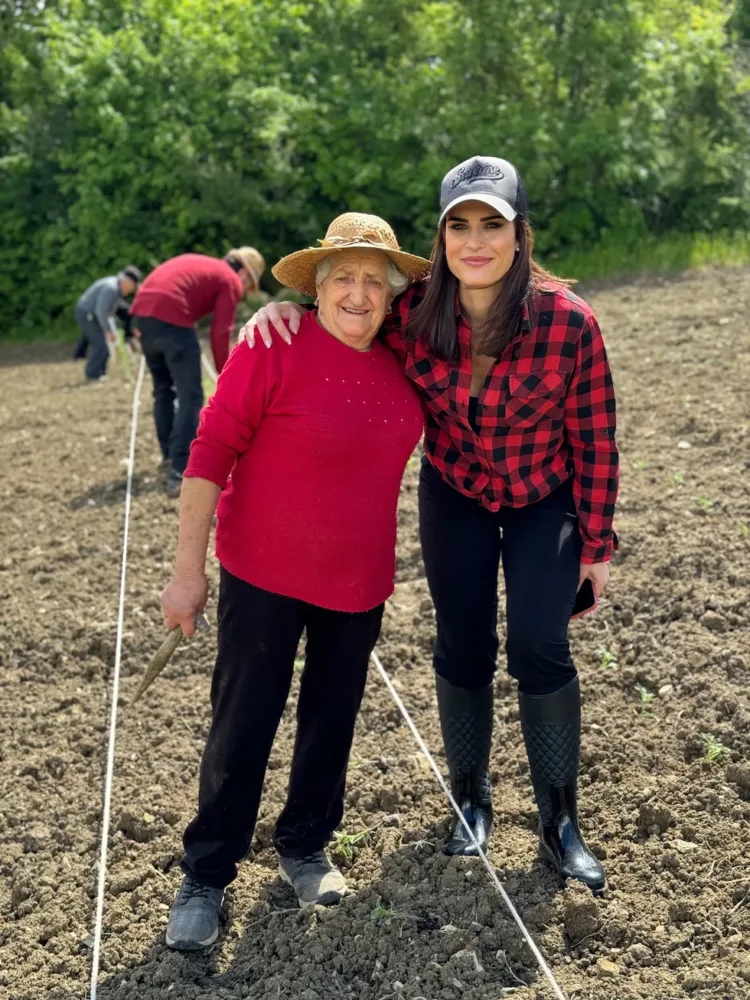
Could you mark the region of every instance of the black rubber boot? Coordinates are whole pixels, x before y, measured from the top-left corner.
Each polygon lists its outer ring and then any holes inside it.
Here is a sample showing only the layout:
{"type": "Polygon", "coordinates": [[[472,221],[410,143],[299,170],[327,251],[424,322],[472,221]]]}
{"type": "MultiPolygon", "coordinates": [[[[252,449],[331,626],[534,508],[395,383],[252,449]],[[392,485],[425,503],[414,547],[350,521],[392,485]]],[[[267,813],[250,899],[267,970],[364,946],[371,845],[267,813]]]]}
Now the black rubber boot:
{"type": "Polygon", "coordinates": [[[541,851],[562,877],[575,879],[584,883],[595,893],[606,888],[606,877],[603,867],[587,846],[579,828],[577,810],[577,783],[579,763],[581,714],[579,681],[577,677],[561,689],[549,695],[532,696],[519,693],[520,719],[528,756],[532,782],[539,811],[541,851]]]}
{"type": "MultiPolygon", "coordinates": [[[[437,698],[444,744],[448,763],[452,793],[481,848],[485,851],[492,828],[492,812],[489,763],[493,724],[493,689],[491,684],[477,691],[458,687],[436,674],[437,698]]],[[[456,824],[444,850],[448,855],[475,856],[477,851],[460,821],[456,818],[456,824]]]]}

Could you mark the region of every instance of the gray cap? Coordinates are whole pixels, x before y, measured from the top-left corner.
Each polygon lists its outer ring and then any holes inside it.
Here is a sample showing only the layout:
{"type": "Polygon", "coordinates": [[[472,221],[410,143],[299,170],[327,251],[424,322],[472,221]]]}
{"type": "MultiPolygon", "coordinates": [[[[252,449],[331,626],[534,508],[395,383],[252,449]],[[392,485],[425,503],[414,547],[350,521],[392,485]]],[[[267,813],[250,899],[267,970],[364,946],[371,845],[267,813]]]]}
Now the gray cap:
{"type": "Polygon", "coordinates": [[[128,264],[119,273],[118,277],[125,277],[133,281],[135,284],[139,284],[142,280],[141,270],[134,265],[128,264]]]}
{"type": "Polygon", "coordinates": [[[440,209],[440,224],[444,219],[448,211],[458,204],[466,201],[477,200],[490,205],[509,221],[513,221],[517,215],[526,216],[528,212],[528,202],[525,188],[516,168],[508,161],[494,157],[474,156],[457,165],[444,177],[441,187],[440,209]]]}

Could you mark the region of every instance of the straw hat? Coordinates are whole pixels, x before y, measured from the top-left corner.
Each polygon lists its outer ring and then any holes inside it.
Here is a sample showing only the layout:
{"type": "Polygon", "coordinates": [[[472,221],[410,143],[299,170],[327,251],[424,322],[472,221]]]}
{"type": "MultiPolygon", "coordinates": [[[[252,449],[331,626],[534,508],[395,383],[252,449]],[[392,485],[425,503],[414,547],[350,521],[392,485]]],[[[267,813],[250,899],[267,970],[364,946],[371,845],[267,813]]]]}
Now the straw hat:
{"type": "Polygon", "coordinates": [[[425,277],[431,266],[430,261],[400,250],[396,237],[391,227],[381,217],[360,213],[346,213],[336,218],[330,225],[324,239],[319,241],[320,246],[297,251],[281,259],[271,270],[276,279],[287,287],[312,297],[316,294],[315,275],[318,264],[327,257],[340,250],[359,248],[384,251],[398,269],[412,283],[425,277]]]}
{"type": "Polygon", "coordinates": [[[230,250],[225,256],[238,260],[242,265],[252,276],[254,280],[256,289],[259,288],[260,279],[265,269],[266,265],[263,257],[254,247],[243,247],[230,250]]]}

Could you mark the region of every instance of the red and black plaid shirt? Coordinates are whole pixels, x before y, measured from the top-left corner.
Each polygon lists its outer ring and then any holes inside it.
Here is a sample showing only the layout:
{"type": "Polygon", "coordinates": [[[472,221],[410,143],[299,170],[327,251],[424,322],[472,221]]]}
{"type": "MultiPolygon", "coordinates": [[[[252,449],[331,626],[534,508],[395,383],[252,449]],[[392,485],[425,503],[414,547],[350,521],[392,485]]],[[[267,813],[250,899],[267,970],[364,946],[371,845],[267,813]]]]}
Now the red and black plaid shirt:
{"type": "Polygon", "coordinates": [[[615,395],[602,335],[590,306],[563,287],[540,294],[533,326],[526,308],[519,333],[493,365],[478,396],[476,432],[468,418],[472,369],[470,326],[456,305],[460,360],[457,364],[436,359],[422,342],[407,344],[405,334],[408,316],[423,298],[425,284],[416,284],[396,300],[384,327],[387,343],[405,362],[405,372],[420,390],[426,414],[425,447],[428,458],[446,482],[463,495],[476,498],[491,512],[504,506],[519,507],[538,501],[570,477],[583,541],[582,561],[590,563],[608,561],[615,541],[612,527],[618,484],[618,453],[615,441],[615,395]]]}

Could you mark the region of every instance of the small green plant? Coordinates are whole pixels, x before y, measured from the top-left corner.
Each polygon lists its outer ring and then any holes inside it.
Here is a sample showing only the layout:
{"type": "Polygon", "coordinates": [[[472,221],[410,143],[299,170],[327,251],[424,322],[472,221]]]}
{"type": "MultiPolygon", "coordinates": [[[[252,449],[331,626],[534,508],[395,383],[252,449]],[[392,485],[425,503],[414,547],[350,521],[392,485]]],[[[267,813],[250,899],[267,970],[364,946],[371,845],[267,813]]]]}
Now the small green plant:
{"type": "Polygon", "coordinates": [[[637,683],[635,688],[640,700],[640,710],[641,714],[649,712],[656,697],[654,693],[649,691],[644,685],[637,683]]]}
{"type": "Polygon", "coordinates": [[[702,494],[696,497],[695,501],[700,510],[704,513],[708,513],[715,505],[716,501],[702,494]]]}
{"type": "Polygon", "coordinates": [[[723,762],[729,759],[731,755],[731,751],[727,747],[717,740],[713,734],[707,733],[701,733],[701,740],[705,749],[705,754],[704,759],[710,762],[723,762]]]}
{"type": "Polygon", "coordinates": [[[740,522],[740,531],[744,539],[750,537],[750,526],[744,522],[740,522]]]}
{"type": "Polygon", "coordinates": [[[303,671],[305,666],[305,662],[304,658],[295,658],[294,663],[294,672],[299,673],[303,671]]]}
{"type": "Polygon", "coordinates": [[[371,912],[370,917],[371,921],[375,923],[383,922],[388,923],[395,919],[399,919],[402,915],[394,908],[392,903],[384,901],[379,897],[378,900],[371,912]]]}
{"type": "Polygon", "coordinates": [[[685,478],[685,474],[682,472],[678,472],[670,476],[668,481],[673,485],[684,485],[685,478]]]}
{"type": "Polygon", "coordinates": [[[602,668],[610,667],[615,668],[617,665],[617,656],[605,646],[599,646],[597,649],[597,654],[600,658],[600,664],[602,668]]]}
{"type": "Polygon", "coordinates": [[[637,470],[641,471],[647,469],[647,461],[643,459],[638,459],[633,462],[633,467],[637,470]]]}
{"type": "Polygon", "coordinates": [[[347,860],[352,860],[354,853],[354,849],[376,828],[372,827],[352,834],[349,834],[339,831],[334,832],[334,844],[332,849],[333,853],[347,860]]]}
{"type": "Polygon", "coordinates": [[[133,381],[133,359],[125,343],[124,337],[118,332],[115,342],[115,348],[117,359],[125,380],[129,384],[133,381]]]}

